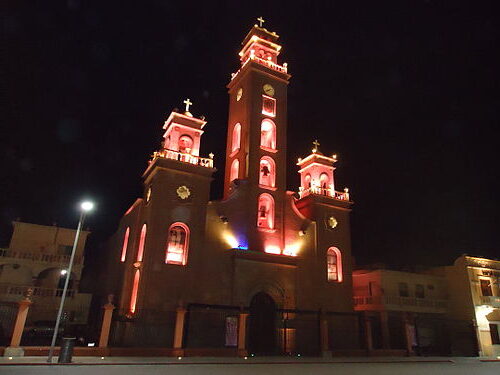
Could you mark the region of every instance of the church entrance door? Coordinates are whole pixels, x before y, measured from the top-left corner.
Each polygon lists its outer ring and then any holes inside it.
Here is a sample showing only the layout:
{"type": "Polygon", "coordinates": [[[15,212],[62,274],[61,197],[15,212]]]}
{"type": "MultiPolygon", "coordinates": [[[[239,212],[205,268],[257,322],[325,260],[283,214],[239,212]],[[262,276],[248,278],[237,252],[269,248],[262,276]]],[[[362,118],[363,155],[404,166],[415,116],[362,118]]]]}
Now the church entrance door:
{"type": "Polygon", "coordinates": [[[276,308],[274,300],[267,294],[263,292],[259,292],[252,298],[250,306],[249,325],[249,347],[250,353],[265,355],[276,354],[276,308]]]}

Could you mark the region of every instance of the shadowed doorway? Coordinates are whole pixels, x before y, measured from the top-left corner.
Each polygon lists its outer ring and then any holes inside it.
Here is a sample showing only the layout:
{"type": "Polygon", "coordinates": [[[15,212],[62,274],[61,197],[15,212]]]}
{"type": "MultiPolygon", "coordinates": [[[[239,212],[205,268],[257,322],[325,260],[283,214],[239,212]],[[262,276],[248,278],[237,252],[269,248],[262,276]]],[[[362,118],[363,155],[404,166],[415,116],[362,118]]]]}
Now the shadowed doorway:
{"type": "Polygon", "coordinates": [[[276,307],[273,299],[267,294],[263,292],[258,292],[252,299],[250,304],[249,327],[249,352],[262,355],[276,354],[276,307]]]}

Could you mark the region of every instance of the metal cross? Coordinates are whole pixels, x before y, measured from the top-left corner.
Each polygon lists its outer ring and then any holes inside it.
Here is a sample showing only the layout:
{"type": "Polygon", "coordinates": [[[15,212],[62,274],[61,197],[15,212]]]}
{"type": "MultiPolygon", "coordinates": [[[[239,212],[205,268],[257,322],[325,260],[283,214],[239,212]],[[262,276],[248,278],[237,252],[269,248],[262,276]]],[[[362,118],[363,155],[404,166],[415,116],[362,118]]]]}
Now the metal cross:
{"type": "Polygon", "coordinates": [[[317,141],[319,140],[315,140],[313,143],[315,149],[317,150],[319,145],[321,144],[317,141]]]}
{"type": "Polygon", "coordinates": [[[263,27],[262,26],[265,21],[262,17],[260,17],[256,19],[259,21],[259,27],[263,27]]]}
{"type": "Polygon", "coordinates": [[[193,104],[190,100],[189,98],[183,101],[183,102],[186,106],[186,112],[189,112],[189,106],[193,104]]]}

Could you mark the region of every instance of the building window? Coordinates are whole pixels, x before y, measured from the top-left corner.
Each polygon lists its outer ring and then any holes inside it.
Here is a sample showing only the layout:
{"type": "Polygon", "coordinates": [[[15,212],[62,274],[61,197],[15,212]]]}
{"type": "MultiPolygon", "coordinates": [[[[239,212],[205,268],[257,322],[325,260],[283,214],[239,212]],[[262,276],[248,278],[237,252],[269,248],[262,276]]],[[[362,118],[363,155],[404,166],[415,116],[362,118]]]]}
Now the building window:
{"type": "Polygon", "coordinates": [[[490,296],[494,295],[492,293],[491,283],[489,279],[480,279],[480,283],[481,291],[483,296],[490,296]]]}
{"type": "Polygon", "coordinates": [[[130,228],[128,226],[125,232],[122,249],[121,258],[121,262],[125,262],[127,249],[129,236],[130,232],[130,228]]]}
{"type": "Polygon", "coordinates": [[[418,284],[416,284],[415,289],[415,297],[418,298],[425,298],[425,290],[424,285],[418,284]]]}
{"type": "Polygon", "coordinates": [[[193,145],[193,140],[190,136],[186,135],[182,135],[179,139],[179,152],[189,154],[191,153],[193,145]]]}
{"type": "Polygon", "coordinates": [[[341,253],[339,249],[335,247],[330,247],[327,252],[327,277],[328,281],[333,282],[342,282],[343,277],[342,272],[342,262],[341,253]]]}
{"type": "Polygon", "coordinates": [[[239,160],[237,159],[233,160],[233,161],[231,165],[230,172],[230,182],[238,178],[239,176],[239,160]]]}
{"type": "Polygon", "coordinates": [[[500,345],[500,338],[499,333],[498,324],[489,324],[490,330],[491,340],[493,345],[500,345]]]}
{"type": "Polygon", "coordinates": [[[402,297],[409,297],[409,291],[408,284],[403,282],[399,283],[399,296],[402,297]]]}
{"type": "Polygon", "coordinates": [[[267,187],[275,187],[275,164],[273,159],[269,157],[265,156],[260,160],[259,184],[259,185],[267,187]]]}
{"type": "Polygon", "coordinates": [[[233,152],[239,149],[240,149],[241,139],[241,127],[240,123],[238,123],[234,126],[233,130],[232,139],[232,143],[231,152],[233,152]]]}
{"type": "Polygon", "coordinates": [[[304,179],[304,185],[306,189],[310,189],[311,187],[311,175],[309,174],[307,174],[304,179]]]}
{"type": "Polygon", "coordinates": [[[276,127],[273,121],[268,119],[264,119],[261,124],[261,147],[267,149],[272,150],[276,150],[276,127]]]}
{"type": "Polygon", "coordinates": [[[142,262],[143,258],[145,242],[146,236],[146,234],[147,228],[145,223],[142,227],[140,234],[139,244],[137,256],[137,260],[138,262],[142,262]]]}
{"type": "Polygon", "coordinates": [[[328,194],[329,190],[329,183],[330,185],[328,174],[324,173],[323,172],[320,176],[320,183],[321,193],[324,195],[330,195],[328,194]]]}
{"type": "Polygon", "coordinates": [[[177,222],[170,226],[169,231],[167,245],[165,263],[170,264],[185,265],[187,262],[187,257],[189,242],[189,230],[188,226],[183,223],[177,222]]]}
{"type": "Polygon", "coordinates": [[[273,98],[265,95],[263,95],[263,99],[262,114],[267,116],[274,117],[276,116],[276,99],[273,98]]]}
{"type": "Polygon", "coordinates": [[[264,193],[259,196],[258,202],[257,225],[259,228],[270,229],[274,229],[274,199],[270,194],[264,193]]]}
{"type": "Polygon", "coordinates": [[[132,288],[130,303],[130,313],[135,313],[136,309],[137,300],[138,294],[138,290],[140,277],[140,273],[139,269],[136,269],[134,276],[132,288]]]}

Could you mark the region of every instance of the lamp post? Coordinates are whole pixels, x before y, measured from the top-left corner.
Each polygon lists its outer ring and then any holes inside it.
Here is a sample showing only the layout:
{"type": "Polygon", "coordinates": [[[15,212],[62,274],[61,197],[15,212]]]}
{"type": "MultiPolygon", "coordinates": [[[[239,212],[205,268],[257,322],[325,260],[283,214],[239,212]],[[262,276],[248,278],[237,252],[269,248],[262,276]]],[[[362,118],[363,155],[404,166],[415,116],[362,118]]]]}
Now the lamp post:
{"type": "Polygon", "coordinates": [[[83,201],[80,206],[81,212],[73,246],[70,258],[68,267],[66,271],[66,277],[64,285],[60,303],[57,317],[51,344],[47,361],[48,363],[52,363],[53,355],[59,327],[65,301],[73,264],[79,237],[84,220],[87,213],[91,211],[94,207],[93,202],[87,201],[83,201]]]}

